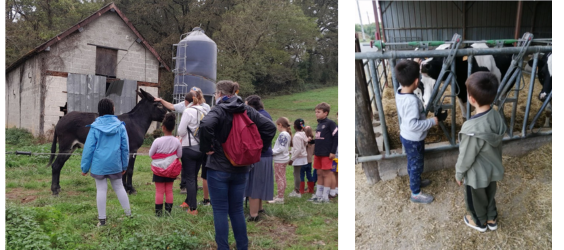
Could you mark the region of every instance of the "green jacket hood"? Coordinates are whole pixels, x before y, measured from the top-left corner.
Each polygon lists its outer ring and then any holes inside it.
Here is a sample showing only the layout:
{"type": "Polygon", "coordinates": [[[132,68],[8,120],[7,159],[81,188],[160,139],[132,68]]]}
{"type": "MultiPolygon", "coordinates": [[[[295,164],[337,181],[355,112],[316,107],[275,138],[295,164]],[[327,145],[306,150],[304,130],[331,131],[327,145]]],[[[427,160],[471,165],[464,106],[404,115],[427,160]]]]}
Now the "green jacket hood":
{"type": "Polygon", "coordinates": [[[480,117],[473,119],[467,121],[465,125],[462,129],[459,134],[459,141],[463,140],[462,139],[462,135],[472,136],[481,139],[485,141],[492,146],[496,147],[500,145],[506,132],[507,128],[504,124],[505,123],[502,116],[498,111],[491,109],[488,113],[480,117]],[[489,124],[495,125],[499,124],[502,126],[495,126],[498,127],[497,132],[474,132],[484,130],[478,127],[486,126],[489,124]],[[484,120],[491,121],[485,124],[484,120]]]}

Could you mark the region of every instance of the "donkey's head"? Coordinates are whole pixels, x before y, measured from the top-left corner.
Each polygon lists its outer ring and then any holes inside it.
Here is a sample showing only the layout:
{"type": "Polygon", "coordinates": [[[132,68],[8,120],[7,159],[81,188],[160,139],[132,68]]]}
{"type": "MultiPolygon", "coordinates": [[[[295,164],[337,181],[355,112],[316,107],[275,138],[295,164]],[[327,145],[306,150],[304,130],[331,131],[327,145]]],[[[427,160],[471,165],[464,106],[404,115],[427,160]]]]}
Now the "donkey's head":
{"type": "Polygon", "coordinates": [[[151,120],[154,121],[162,122],[165,116],[168,111],[161,103],[162,102],[155,102],[154,99],[155,99],[151,94],[147,92],[142,89],[136,93],[141,97],[141,100],[138,105],[143,108],[143,112],[149,113],[151,117],[151,120]]]}

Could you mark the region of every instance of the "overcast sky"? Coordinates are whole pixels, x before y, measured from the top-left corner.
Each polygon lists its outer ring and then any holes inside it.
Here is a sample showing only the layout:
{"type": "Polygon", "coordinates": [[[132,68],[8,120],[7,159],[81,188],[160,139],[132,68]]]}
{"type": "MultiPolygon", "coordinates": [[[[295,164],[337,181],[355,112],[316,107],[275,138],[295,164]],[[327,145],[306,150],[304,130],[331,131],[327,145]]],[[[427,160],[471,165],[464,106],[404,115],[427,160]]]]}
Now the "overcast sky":
{"type": "MultiPolygon", "coordinates": [[[[360,8],[360,13],[362,17],[362,23],[364,24],[368,24],[368,18],[370,21],[370,23],[374,23],[375,17],[371,0],[358,0],[358,5],[360,8]]],[[[354,14],[355,18],[355,24],[360,24],[360,20],[358,8],[356,4],[356,0],[355,0],[354,4],[355,4],[354,8],[355,12],[354,14]]]]}

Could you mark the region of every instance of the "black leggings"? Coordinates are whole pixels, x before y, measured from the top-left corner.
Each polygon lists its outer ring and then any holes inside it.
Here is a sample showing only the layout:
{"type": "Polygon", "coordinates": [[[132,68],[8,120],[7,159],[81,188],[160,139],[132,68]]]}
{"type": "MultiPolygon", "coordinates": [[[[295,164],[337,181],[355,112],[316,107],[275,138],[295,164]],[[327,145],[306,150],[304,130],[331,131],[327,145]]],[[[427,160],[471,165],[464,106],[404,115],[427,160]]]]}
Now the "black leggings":
{"type": "Polygon", "coordinates": [[[185,201],[189,206],[191,210],[195,210],[197,207],[197,201],[196,197],[197,193],[197,175],[199,171],[200,167],[202,163],[202,159],[194,160],[189,158],[187,152],[188,148],[183,148],[182,163],[182,181],[184,185],[181,182],[181,187],[184,186],[187,191],[187,196],[185,201]]]}

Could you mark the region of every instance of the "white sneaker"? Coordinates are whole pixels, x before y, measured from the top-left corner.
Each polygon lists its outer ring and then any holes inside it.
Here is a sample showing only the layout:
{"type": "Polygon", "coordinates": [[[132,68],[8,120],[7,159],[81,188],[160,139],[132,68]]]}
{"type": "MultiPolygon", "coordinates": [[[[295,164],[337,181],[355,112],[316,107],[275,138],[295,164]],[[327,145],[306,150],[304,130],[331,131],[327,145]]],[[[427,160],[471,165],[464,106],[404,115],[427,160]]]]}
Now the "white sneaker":
{"type": "Polygon", "coordinates": [[[289,195],[289,197],[297,197],[301,198],[301,194],[297,193],[294,189],[289,195]]]}
{"type": "Polygon", "coordinates": [[[301,194],[299,193],[297,193],[295,197],[297,198],[301,198],[301,194]]]}
{"type": "Polygon", "coordinates": [[[311,202],[315,201],[318,197],[314,194],[313,194],[310,199],[306,200],[308,201],[312,201],[311,202]]]}
{"type": "Polygon", "coordinates": [[[284,204],[284,198],[274,198],[274,200],[268,201],[268,203],[273,204],[284,204]]]}

